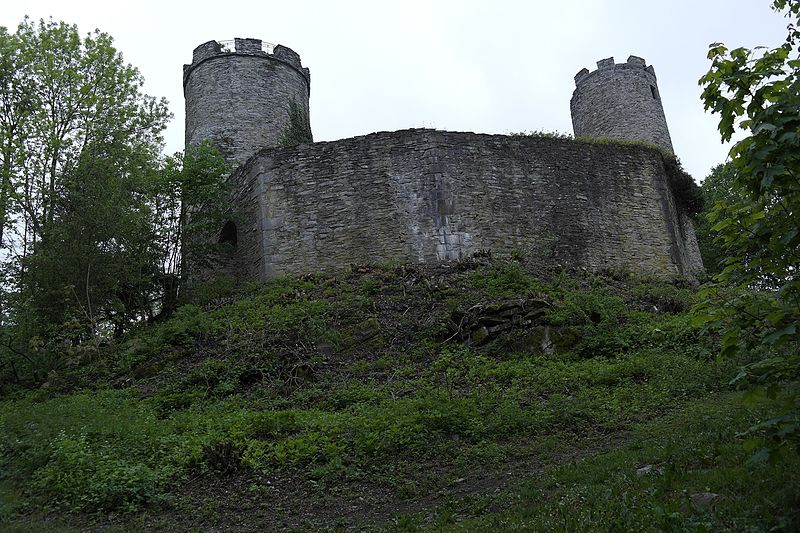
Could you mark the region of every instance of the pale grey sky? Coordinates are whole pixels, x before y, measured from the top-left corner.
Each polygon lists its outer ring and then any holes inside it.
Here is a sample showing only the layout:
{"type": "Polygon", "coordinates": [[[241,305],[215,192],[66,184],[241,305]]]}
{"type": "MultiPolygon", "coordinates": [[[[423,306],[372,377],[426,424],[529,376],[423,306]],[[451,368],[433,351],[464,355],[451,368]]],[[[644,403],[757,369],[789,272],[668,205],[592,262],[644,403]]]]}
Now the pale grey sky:
{"type": "Polygon", "coordinates": [[[205,41],[249,37],[292,47],[311,71],[311,119],[315,140],[331,140],[386,130],[420,127],[490,133],[538,130],[572,132],[569,108],[574,73],[585,67],[593,71],[596,60],[612,56],[621,62],[633,53],[654,66],[675,150],[690,173],[701,181],[711,167],[725,160],[727,147],[720,144],[715,117],[703,112],[697,79],[708,70],[707,45],[720,40],[731,46],[778,45],[784,39],[786,20],[769,10],[770,0],[612,0],[556,2],[552,0],[421,0],[385,1],[281,0],[235,1],[107,0],[3,0],[0,24],[13,30],[26,14],[35,19],[49,17],[77,24],[83,33],[97,28],[112,35],[124,58],[143,72],[147,94],[166,97],[175,116],[165,135],[167,153],[183,148],[184,108],[181,80],[182,64],[190,62],[193,48],[205,41]]]}

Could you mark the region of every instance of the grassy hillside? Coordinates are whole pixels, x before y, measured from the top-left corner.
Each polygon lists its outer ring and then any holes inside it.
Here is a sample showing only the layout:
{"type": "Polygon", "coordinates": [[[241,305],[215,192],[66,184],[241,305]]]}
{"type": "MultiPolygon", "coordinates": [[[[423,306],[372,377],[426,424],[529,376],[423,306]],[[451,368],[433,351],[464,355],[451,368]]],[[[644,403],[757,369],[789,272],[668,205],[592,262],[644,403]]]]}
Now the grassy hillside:
{"type": "Polygon", "coordinates": [[[9,530],[344,530],[351,528],[399,530],[651,530],[728,531],[800,529],[800,465],[795,456],[778,465],[749,464],[737,434],[770,413],[768,402],[745,407],[728,384],[740,362],[715,360],[716,338],[692,327],[687,312],[695,298],[689,285],[608,274],[530,272],[521,262],[484,259],[436,266],[357,266],[336,275],[309,275],[236,290],[209,287],[167,322],[142,328],[119,342],[93,348],[65,347],[66,363],[53,369],[45,386],[35,391],[7,391],[0,405],[0,525],[9,530]]]}

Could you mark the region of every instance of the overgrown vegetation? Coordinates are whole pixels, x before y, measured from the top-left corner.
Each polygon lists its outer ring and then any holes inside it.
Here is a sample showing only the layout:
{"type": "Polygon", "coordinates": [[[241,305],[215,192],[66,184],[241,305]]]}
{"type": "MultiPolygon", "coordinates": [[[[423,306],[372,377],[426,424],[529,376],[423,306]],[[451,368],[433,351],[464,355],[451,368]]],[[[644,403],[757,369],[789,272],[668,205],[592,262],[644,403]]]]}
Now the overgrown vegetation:
{"type": "Polygon", "coordinates": [[[570,140],[574,138],[571,134],[557,131],[536,130],[526,131],[524,130],[519,132],[509,132],[507,136],[514,138],[523,138],[532,137],[565,140],[570,140]]]}
{"type": "Polygon", "coordinates": [[[717,233],[716,244],[723,257],[721,269],[703,292],[704,301],[697,309],[695,322],[723,331],[721,354],[725,358],[739,353],[758,354],[757,359],[743,369],[737,380],[750,386],[752,395],[783,396],[784,400],[771,418],[751,428],[749,445],[761,459],[794,453],[800,437],[800,397],[795,386],[800,375],[800,242],[800,92],[800,3],[795,0],[774,0],[771,5],[775,11],[783,12],[790,22],[785,42],[777,48],[731,49],[720,43],[713,44],[707,54],[713,65],[700,81],[704,88],[702,97],[706,107],[720,115],[719,130],[723,141],[729,141],[738,127],[748,134],[730,150],[730,161],[721,173],[732,190],[718,199],[709,214],[712,231],[717,233]]]}
{"type": "MultiPolygon", "coordinates": [[[[489,252],[461,262],[432,265],[354,265],[347,271],[290,277],[246,287],[224,279],[192,286],[192,301],[180,300],[185,262],[208,256],[207,240],[229,216],[223,176],[229,169],[208,145],[162,161],[159,134],[166,118],[165,105],[141,94],[138,72],[123,63],[104,33],[81,39],[72,25],[25,21],[14,35],[0,28],[0,156],[0,244],[21,252],[7,256],[0,336],[0,524],[4,530],[103,530],[307,529],[638,531],[791,531],[800,529],[800,461],[797,454],[798,406],[797,151],[800,143],[798,29],[792,24],[784,46],[760,52],[712,46],[713,69],[703,78],[705,103],[721,115],[720,132],[728,140],[738,119],[752,134],[734,147],[730,163],[716,169],[703,188],[712,213],[704,235],[719,235],[710,252],[720,266],[713,283],[698,293],[684,280],[651,279],[612,272],[570,272],[543,268],[536,257],[493,258],[489,252]],[[73,116],[40,96],[55,86],[81,111],[73,116]]],[[[679,206],[695,214],[701,206],[697,188],[675,159],[664,156],[672,191],[679,206]]],[[[307,113],[293,102],[282,145],[311,142],[307,113]]],[[[800,6],[795,0],[774,0],[796,22],[800,6]]],[[[564,138],[562,134],[512,134],[564,138]]]]}
{"type": "Polygon", "coordinates": [[[303,107],[297,104],[296,100],[292,99],[289,103],[289,123],[281,133],[277,143],[281,146],[295,146],[300,144],[313,142],[313,138],[308,111],[303,107]]]}
{"type": "Polygon", "coordinates": [[[663,159],[669,184],[676,202],[678,209],[692,216],[697,216],[703,211],[704,205],[704,197],[701,189],[690,174],[684,170],[679,159],[674,156],[666,155],[663,159]]]}
{"type": "Polygon", "coordinates": [[[705,269],[709,279],[720,272],[724,267],[724,261],[728,255],[726,251],[727,247],[721,240],[716,239],[717,232],[713,230],[714,223],[709,220],[708,215],[717,203],[721,202],[728,205],[736,203],[739,193],[732,185],[735,174],[735,170],[730,163],[715,166],[701,184],[701,191],[703,196],[704,210],[696,219],[695,229],[705,269]]]}
{"type": "Polygon", "coordinates": [[[109,35],[96,31],[82,38],[74,25],[41,20],[37,24],[25,18],[13,34],[0,27],[0,311],[0,388],[38,386],[49,374],[80,358],[98,354],[98,346],[142,323],[165,319],[174,311],[186,279],[185,261],[208,254],[207,235],[220,231],[222,215],[228,211],[223,175],[229,170],[217,152],[209,146],[192,147],[184,156],[162,157],[161,133],[169,116],[165,100],[157,100],[140,92],[143,80],[135,68],[125,63],[109,35]]]}
{"type": "Polygon", "coordinates": [[[17,524],[93,527],[92,512],[119,513],[116,524],[134,527],[142,521],[170,529],[201,528],[247,514],[251,529],[383,525],[391,528],[442,527],[468,518],[467,530],[520,522],[557,530],[564,503],[597,497],[568,523],[577,531],[589,524],[643,526],[651,513],[666,513],[660,524],[767,525],[798,523],[792,512],[744,508],[754,483],[770,494],[779,509],[792,509],[798,493],[791,483],[776,493],[766,480],[776,475],[768,466],[742,467],[734,434],[759,417],[762,410],[738,408],[719,418],[736,401],[727,384],[737,371],[735,362],[716,363],[716,340],[693,326],[687,313],[696,298],[687,284],[622,276],[532,272],[520,260],[478,259],[440,266],[355,266],[346,273],[293,277],[217,295],[199,305],[183,306],[169,321],[131,333],[92,356],[50,373],[46,387],[9,396],[0,404],[0,467],[5,517],[17,524]],[[521,300],[545,304],[545,312],[527,320],[501,313],[521,300]],[[684,503],[700,491],[722,494],[712,509],[699,509],[684,503]],[[489,338],[476,344],[466,332],[471,326],[465,318],[488,326],[489,338]],[[635,472],[646,463],[656,469],[644,477],[635,472]],[[222,484],[228,496],[208,498],[222,484]],[[47,510],[73,513],[66,521],[47,510]],[[526,502],[537,500],[535,517],[526,502]],[[604,475],[616,481],[601,485],[604,475]]]}

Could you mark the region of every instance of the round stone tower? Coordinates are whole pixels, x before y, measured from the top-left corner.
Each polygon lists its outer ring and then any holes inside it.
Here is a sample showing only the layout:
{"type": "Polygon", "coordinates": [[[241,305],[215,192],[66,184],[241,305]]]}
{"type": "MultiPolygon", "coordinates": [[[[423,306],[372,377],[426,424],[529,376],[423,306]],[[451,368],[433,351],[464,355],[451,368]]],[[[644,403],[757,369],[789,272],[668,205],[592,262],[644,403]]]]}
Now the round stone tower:
{"type": "Polygon", "coordinates": [[[243,163],[260,148],[278,146],[282,133],[299,121],[307,124],[309,113],[310,72],[302,66],[299,55],[289,48],[281,45],[274,46],[257,39],[236,39],[232,41],[209,41],[194,49],[192,63],[183,67],[183,83],[186,107],[185,138],[187,146],[210,140],[228,161],[238,165],[243,163]]]}
{"type": "Polygon", "coordinates": [[[644,59],[631,55],[625,63],[615,64],[613,57],[597,62],[597,71],[590,72],[583,68],[575,77],[576,88],[571,99],[571,111],[575,137],[608,137],[620,140],[639,141],[654,144],[673,154],[673,150],[653,67],[647,66],[644,59]]]}

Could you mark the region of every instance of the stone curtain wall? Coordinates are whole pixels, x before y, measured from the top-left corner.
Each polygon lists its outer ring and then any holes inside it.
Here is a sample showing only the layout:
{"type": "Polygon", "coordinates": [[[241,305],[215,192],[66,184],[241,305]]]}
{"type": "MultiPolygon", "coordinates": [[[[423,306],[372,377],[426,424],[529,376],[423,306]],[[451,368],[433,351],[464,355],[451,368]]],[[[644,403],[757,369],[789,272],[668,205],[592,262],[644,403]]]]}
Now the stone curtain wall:
{"type": "Polygon", "coordinates": [[[186,105],[186,146],[194,145],[208,139],[217,147],[228,161],[237,165],[243,163],[260,148],[277,146],[279,137],[289,123],[289,107],[292,100],[308,114],[310,81],[308,69],[302,67],[299,55],[290,49],[281,45],[275,46],[272,55],[262,51],[262,41],[255,39],[235,39],[235,52],[224,52],[217,41],[210,41],[194,49],[192,65],[184,65],[184,90],[186,105]]]}
{"type": "Polygon", "coordinates": [[[690,274],[697,268],[692,255],[696,246],[690,226],[677,211],[667,184],[661,155],[655,150],[638,146],[599,145],[567,140],[420,130],[407,130],[294,147],[263,150],[231,177],[238,185],[236,203],[243,207],[239,227],[239,272],[242,276],[265,279],[288,273],[341,268],[352,263],[396,260],[418,262],[465,258],[482,249],[508,253],[515,249],[554,265],[596,269],[606,267],[664,274],[690,274]]]}
{"type": "Polygon", "coordinates": [[[576,87],[571,100],[571,110],[575,137],[608,137],[616,139],[652,143],[671,153],[673,149],[653,67],[646,65],[644,59],[631,55],[626,63],[615,64],[613,57],[597,62],[598,69],[593,72],[583,69],[575,77],[576,87]]]}

